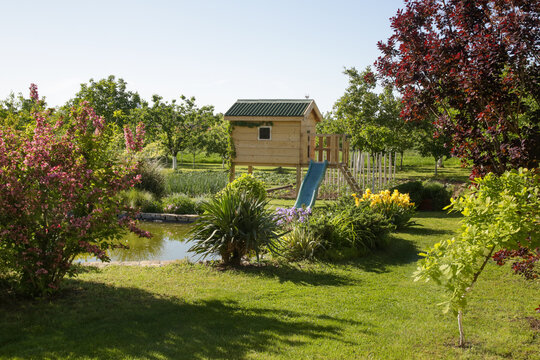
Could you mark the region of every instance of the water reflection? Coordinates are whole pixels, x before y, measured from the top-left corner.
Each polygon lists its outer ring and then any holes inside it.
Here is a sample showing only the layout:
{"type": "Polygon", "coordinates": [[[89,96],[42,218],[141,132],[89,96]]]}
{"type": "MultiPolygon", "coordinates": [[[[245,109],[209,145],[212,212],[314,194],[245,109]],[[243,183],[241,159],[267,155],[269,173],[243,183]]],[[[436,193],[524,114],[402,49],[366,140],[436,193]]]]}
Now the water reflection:
{"type": "MultiPolygon", "coordinates": [[[[187,252],[191,245],[185,242],[186,236],[192,225],[188,224],[162,223],[155,223],[145,222],[140,224],[141,228],[152,233],[153,237],[149,239],[145,238],[140,238],[134,234],[130,233],[125,236],[121,243],[129,246],[129,249],[120,249],[110,250],[109,253],[112,261],[134,261],[157,260],[174,260],[187,258],[191,260],[198,260],[200,256],[187,252]]],[[[96,261],[95,257],[94,258],[81,259],[81,261],[96,261]]]]}

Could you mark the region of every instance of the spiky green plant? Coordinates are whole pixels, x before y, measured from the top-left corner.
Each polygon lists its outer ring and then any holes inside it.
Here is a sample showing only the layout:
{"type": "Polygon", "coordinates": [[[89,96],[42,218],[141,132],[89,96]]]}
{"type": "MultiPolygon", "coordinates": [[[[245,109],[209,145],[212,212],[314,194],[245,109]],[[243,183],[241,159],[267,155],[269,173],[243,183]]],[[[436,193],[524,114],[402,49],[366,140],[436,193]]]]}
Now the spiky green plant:
{"type": "Polygon", "coordinates": [[[224,264],[238,266],[242,258],[250,252],[254,252],[258,256],[263,249],[267,248],[271,251],[276,251],[279,236],[277,222],[273,219],[274,213],[266,208],[268,202],[246,191],[235,191],[228,189],[202,205],[203,213],[190,233],[189,240],[195,244],[188,250],[205,257],[212,255],[220,255],[224,264]]]}

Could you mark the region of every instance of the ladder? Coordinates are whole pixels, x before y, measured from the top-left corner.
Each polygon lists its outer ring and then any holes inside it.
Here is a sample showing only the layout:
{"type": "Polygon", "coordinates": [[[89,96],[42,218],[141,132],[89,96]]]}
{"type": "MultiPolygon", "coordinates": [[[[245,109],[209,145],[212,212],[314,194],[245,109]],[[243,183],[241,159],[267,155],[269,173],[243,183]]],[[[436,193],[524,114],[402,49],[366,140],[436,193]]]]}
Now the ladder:
{"type": "Polygon", "coordinates": [[[338,166],[342,173],[343,173],[344,177],[348,184],[351,188],[353,192],[359,193],[363,192],[356,180],[351,173],[347,165],[343,163],[339,163],[338,166]]]}

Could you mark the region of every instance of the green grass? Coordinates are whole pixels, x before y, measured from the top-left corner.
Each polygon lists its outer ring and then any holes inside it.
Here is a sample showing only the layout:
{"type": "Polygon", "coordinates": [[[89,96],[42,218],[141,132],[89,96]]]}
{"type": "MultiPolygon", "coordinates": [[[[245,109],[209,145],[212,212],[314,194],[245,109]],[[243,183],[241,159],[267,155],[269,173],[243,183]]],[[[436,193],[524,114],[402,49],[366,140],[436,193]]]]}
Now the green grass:
{"type": "Polygon", "coordinates": [[[69,280],[61,296],[53,300],[16,300],[0,297],[0,358],[9,359],[385,359],[536,359],[540,345],[540,332],[531,328],[527,317],[539,318],[533,311],[538,304],[539,284],[526,281],[510,273],[509,269],[490,264],[471,293],[470,306],[463,319],[469,346],[464,349],[456,347],[457,323],[452,315],[443,315],[436,304],[441,301],[442,290],[433,284],[414,283],[411,278],[418,251],[445,237],[452,236],[460,218],[437,213],[420,213],[416,219],[418,226],[396,234],[391,249],[358,260],[339,264],[307,263],[278,267],[253,267],[231,271],[220,271],[207,265],[180,263],[160,268],[110,267],[101,270],[89,269],[76,279],[69,280]]]}
{"type": "MultiPolygon", "coordinates": [[[[459,159],[455,158],[451,158],[444,161],[444,167],[438,169],[438,174],[434,175],[434,168],[435,162],[432,157],[423,157],[414,151],[408,151],[404,153],[403,169],[399,171],[400,158],[398,154],[396,177],[397,181],[416,180],[435,180],[445,182],[467,182],[470,174],[470,167],[463,168],[459,159]]],[[[296,182],[296,172],[295,168],[287,167],[283,167],[279,174],[276,167],[254,167],[254,175],[265,182],[269,187],[283,185],[296,182]]],[[[213,155],[206,157],[200,155],[196,157],[195,169],[191,163],[178,164],[179,169],[186,171],[201,171],[208,170],[223,171],[219,158],[213,155]]],[[[237,166],[236,169],[237,176],[247,172],[247,166],[237,166]]]]}
{"type": "Polygon", "coordinates": [[[222,171],[176,171],[176,172],[165,170],[165,190],[166,194],[182,193],[192,197],[215,194],[226,186],[228,179],[228,174],[222,171]]]}

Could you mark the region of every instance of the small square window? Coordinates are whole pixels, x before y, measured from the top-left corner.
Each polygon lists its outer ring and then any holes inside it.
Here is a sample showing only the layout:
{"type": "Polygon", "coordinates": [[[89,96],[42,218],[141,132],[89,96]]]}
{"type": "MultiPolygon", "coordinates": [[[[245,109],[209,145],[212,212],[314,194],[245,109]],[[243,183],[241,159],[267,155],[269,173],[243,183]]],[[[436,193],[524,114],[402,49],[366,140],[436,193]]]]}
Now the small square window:
{"type": "Polygon", "coordinates": [[[258,139],[261,140],[271,140],[271,127],[269,126],[262,126],[258,128],[258,139]]]}

